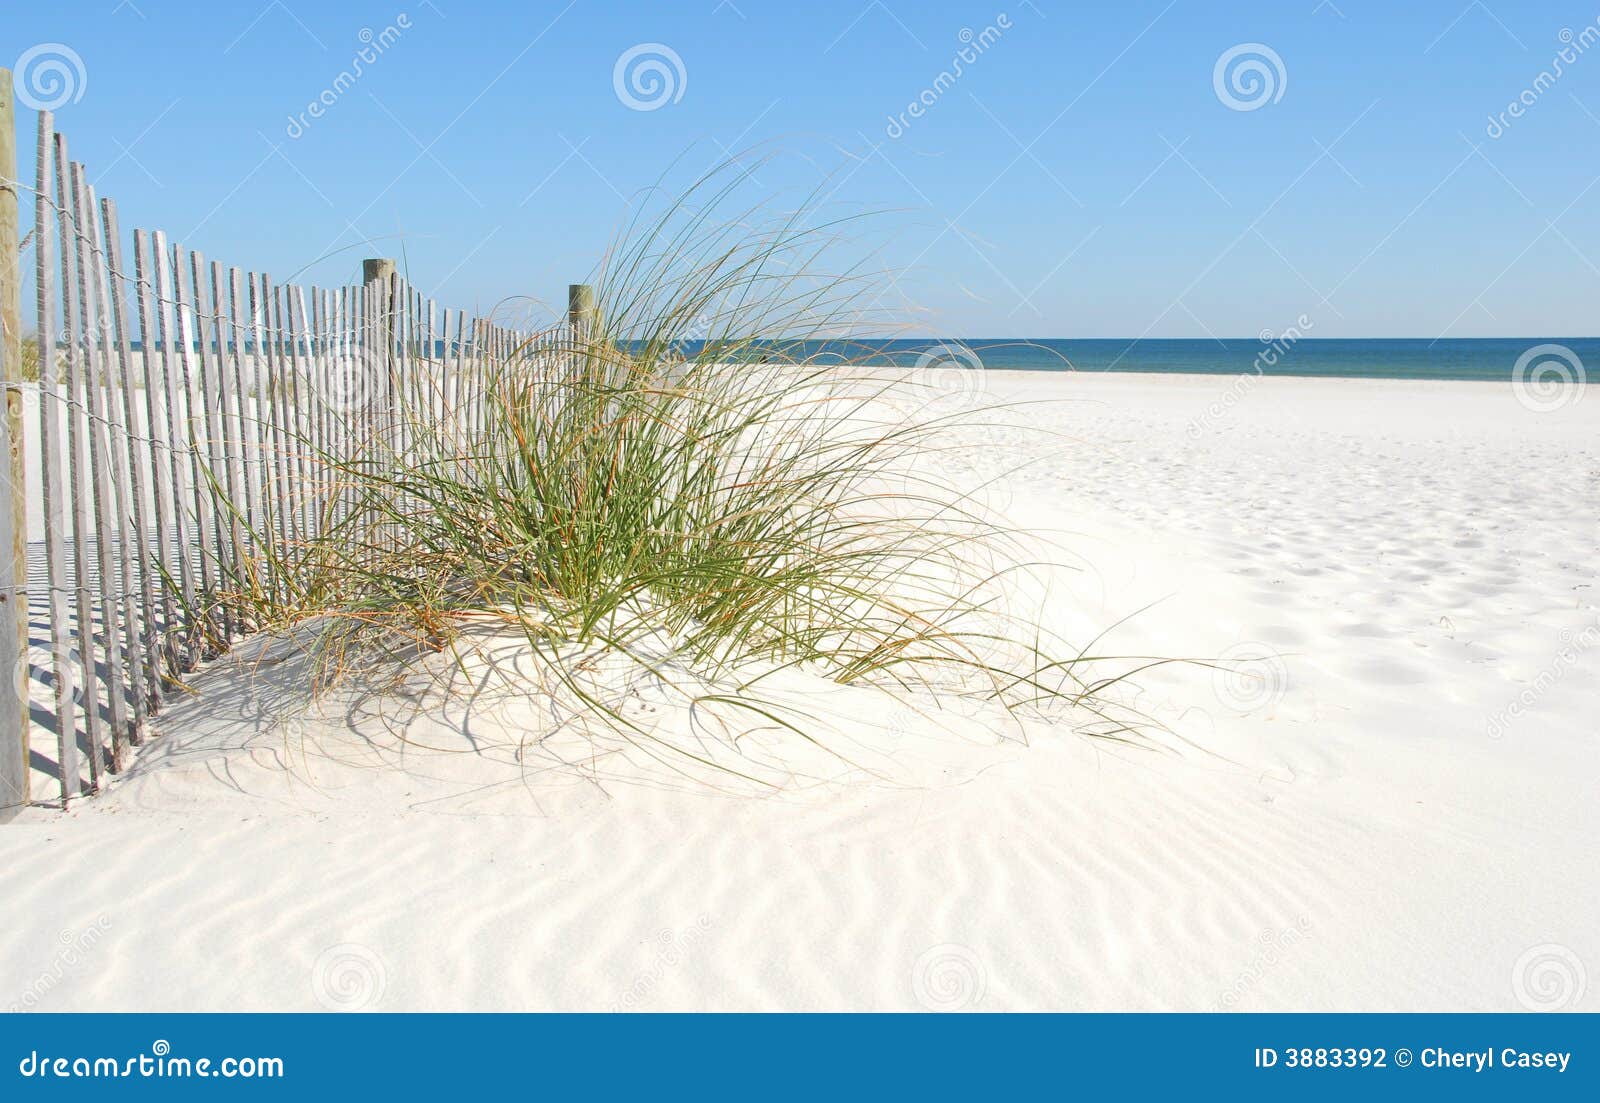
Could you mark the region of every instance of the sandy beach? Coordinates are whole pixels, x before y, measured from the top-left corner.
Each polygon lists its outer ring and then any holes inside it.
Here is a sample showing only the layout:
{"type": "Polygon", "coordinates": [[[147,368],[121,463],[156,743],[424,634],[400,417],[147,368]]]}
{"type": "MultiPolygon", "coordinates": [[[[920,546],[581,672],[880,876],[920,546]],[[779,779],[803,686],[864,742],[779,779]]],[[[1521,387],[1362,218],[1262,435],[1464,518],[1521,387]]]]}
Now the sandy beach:
{"type": "Polygon", "coordinates": [[[399,702],[364,701],[365,712],[275,712],[278,656],[248,645],[202,672],[110,792],[62,812],[30,808],[0,833],[7,901],[30,921],[0,927],[0,1005],[43,1010],[1029,1009],[1600,1010],[1600,875],[1591,855],[1600,820],[1596,717],[1600,691],[1600,601],[1594,552],[1600,529],[1600,399],[1535,414],[1501,384],[988,372],[982,390],[945,396],[952,405],[1009,404],[959,430],[971,447],[939,459],[944,471],[1070,563],[1045,598],[1044,621],[1083,643],[1108,628],[1107,652],[1201,660],[1148,670],[1118,691],[1162,730],[1146,750],[1090,738],[1066,722],[1013,731],[983,715],[925,713],[879,693],[796,679],[783,687],[874,764],[758,795],[725,792],[633,767],[556,762],[515,749],[518,725],[536,731],[539,700],[420,713],[409,744],[386,742],[362,724],[399,702]]]}

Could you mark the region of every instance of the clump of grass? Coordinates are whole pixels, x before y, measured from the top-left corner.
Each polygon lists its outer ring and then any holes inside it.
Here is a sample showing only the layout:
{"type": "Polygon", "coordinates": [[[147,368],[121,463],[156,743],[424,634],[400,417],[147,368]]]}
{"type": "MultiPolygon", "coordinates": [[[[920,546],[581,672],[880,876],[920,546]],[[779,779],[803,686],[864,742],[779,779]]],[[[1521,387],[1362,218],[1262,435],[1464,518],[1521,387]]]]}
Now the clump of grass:
{"type": "MultiPolygon", "coordinates": [[[[390,419],[357,457],[319,456],[335,473],[325,536],[273,554],[272,561],[235,582],[228,599],[258,625],[285,627],[312,620],[323,685],[405,677],[425,651],[462,658],[484,635],[520,638],[519,691],[561,701],[589,730],[643,745],[668,760],[711,761],[703,744],[667,738],[628,709],[642,680],[693,708],[710,707],[811,740],[805,722],[771,704],[764,687],[792,670],[844,685],[984,698],[1015,714],[1067,705],[1100,709],[1084,656],[1056,646],[1033,609],[1005,606],[1012,566],[989,567],[1009,534],[928,473],[928,458],[944,446],[939,419],[906,420],[888,399],[905,380],[818,355],[813,341],[851,336],[878,320],[860,305],[884,279],[858,247],[852,219],[820,219],[815,208],[774,215],[760,206],[737,206],[749,173],[728,167],[627,226],[598,273],[598,319],[581,333],[558,329],[470,362],[482,399],[427,419],[403,402],[384,408],[390,419]]],[[[1112,720],[1104,734],[1126,738],[1128,726],[1112,720]]]]}
{"type": "Polygon", "coordinates": [[[40,381],[41,363],[41,350],[38,338],[34,335],[24,335],[21,344],[21,364],[18,379],[29,382],[36,382],[40,381]]]}

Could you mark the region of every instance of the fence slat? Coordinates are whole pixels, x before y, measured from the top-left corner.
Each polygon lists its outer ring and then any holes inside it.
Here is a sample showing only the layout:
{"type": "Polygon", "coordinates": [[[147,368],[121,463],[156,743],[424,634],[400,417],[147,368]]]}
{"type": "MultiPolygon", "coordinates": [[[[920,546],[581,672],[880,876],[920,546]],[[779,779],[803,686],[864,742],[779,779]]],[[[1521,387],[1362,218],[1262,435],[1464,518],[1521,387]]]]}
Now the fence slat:
{"type": "Polygon", "coordinates": [[[193,557],[199,541],[197,534],[198,518],[192,511],[188,486],[191,462],[185,409],[181,400],[186,392],[185,362],[181,346],[183,329],[179,304],[177,268],[173,264],[175,254],[162,231],[152,233],[155,300],[162,334],[165,407],[163,422],[168,462],[166,479],[172,498],[172,515],[181,607],[169,633],[169,645],[176,657],[175,669],[192,670],[196,658],[195,643],[198,630],[194,617],[200,597],[197,591],[197,568],[193,557]]]}
{"type": "MultiPolygon", "coordinates": [[[[103,328],[104,308],[96,294],[98,279],[93,210],[82,165],[75,162],[70,165],[74,231],[79,259],[77,270],[80,312],[85,350],[86,433],[87,437],[94,540],[100,588],[98,641],[105,658],[105,686],[110,725],[111,768],[115,773],[124,767],[129,732],[126,709],[127,690],[118,638],[119,605],[111,549],[115,531],[105,433],[106,422],[103,397],[106,351],[103,328]]],[[[85,647],[85,662],[93,661],[85,647]]]]}
{"type": "Polygon", "coordinates": [[[455,343],[453,353],[454,370],[449,389],[450,416],[453,435],[453,444],[459,456],[465,456],[469,431],[467,420],[467,399],[470,392],[469,326],[463,312],[458,310],[457,315],[455,343]]]}
{"type": "Polygon", "coordinates": [[[413,287],[408,287],[407,307],[409,316],[410,352],[408,407],[413,427],[413,441],[412,462],[420,462],[424,458],[421,448],[425,441],[425,432],[429,424],[427,390],[429,366],[425,301],[421,293],[413,287]]]}
{"type": "Polygon", "coordinates": [[[321,450],[320,510],[321,525],[325,533],[334,522],[337,468],[335,462],[334,419],[333,402],[337,394],[333,384],[333,377],[337,367],[338,337],[337,290],[327,289],[318,292],[320,365],[318,374],[316,407],[319,415],[319,446],[321,450]]]}
{"type": "MultiPolygon", "coordinates": [[[[237,512],[241,503],[229,429],[231,394],[228,344],[231,327],[226,305],[226,283],[224,267],[214,260],[210,266],[209,299],[209,318],[204,328],[211,339],[207,341],[207,348],[214,346],[206,388],[208,434],[211,440],[214,485],[213,498],[216,502],[223,556],[223,591],[236,591],[243,558],[242,532],[237,512]]],[[[237,633],[236,602],[224,600],[222,604],[223,646],[237,633]]]]}
{"type": "Polygon", "coordinates": [[[93,397],[99,402],[98,427],[93,439],[103,441],[105,513],[115,530],[115,544],[109,537],[96,543],[102,551],[102,604],[114,594],[118,629],[109,634],[113,647],[121,647],[118,655],[126,685],[124,765],[127,747],[139,743],[144,714],[143,666],[140,653],[140,627],[135,590],[134,555],[129,552],[130,540],[135,539],[128,493],[129,479],[124,448],[127,432],[121,416],[121,380],[124,373],[115,320],[119,312],[114,299],[120,276],[112,270],[97,197],[85,174],[84,213],[94,261],[92,272],[100,351],[100,384],[93,397]]]}
{"type": "Polygon", "coordinates": [[[258,285],[253,293],[253,323],[257,331],[258,353],[258,385],[260,392],[262,432],[268,446],[263,455],[264,502],[268,512],[266,523],[269,538],[274,538],[281,553],[286,547],[288,538],[283,498],[284,482],[281,467],[285,442],[280,432],[277,411],[278,384],[276,378],[275,333],[273,323],[273,298],[268,277],[264,274],[257,274],[258,285]]]}
{"type": "MultiPolygon", "coordinates": [[[[256,353],[253,376],[255,389],[255,438],[259,447],[256,466],[261,514],[261,536],[265,540],[282,548],[281,525],[282,515],[277,496],[281,485],[275,471],[278,443],[273,414],[270,343],[271,339],[270,313],[267,276],[250,273],[247,280],[250,294],[251,334],[256,353]]],[[[270,555],[268,584],[273,594],[281,596],[277,557],[270,555]]]]}
{"type": "Polygon", "coordinates": [[[275,286],[271,288],[273,368],[272,372],[273,410],[278,443],[276,460],[280,491],[281,518],[286,549],[291,549],[300,539],[296,508],[297,492],[293,453],[290,387],[292,383],[292,371],[284,341],[285,330],[283,288],[275,286]]]}
{"type": "Polygon", "coordinates": [[[66,556],[66,487],[61,466],[58,418],[63,408],[57,386],[56,337],[60,324],[53,295],[54,262],[53,214],[49,197],[52,189],[50,152],[54,144],[53,117],[49,112],[40,112],[36,154],[35,227],[37,326],[40,351],[39,414],[42,505],[45,551],[45,614],[49,625],[60,792],[64,808],[80,790],[76,714],[78,676],[72,660],[72,638],[68,597],[71,585],[66,556]]]}
{"type": "Polygon", "coordinates": [[[138,728],[142,689],[133,601],[131,559],[127,552],[131,528],[125,502],[127,475],[122,469],[116,380],[119,372],[111,303],[112,278],[97,215],[98,206],[94,188],[88,184],[87,171],[80,164],[82,229],[90,255],[90,291],[84,302],[91,305],[92,335],[98,354],[90,360],[94,384],[89,395],[91,418],[91,471],[96,469],[95,445],[99,447],[98,475],[95,479],[96,548],[101,580],[100,599],[107,649],[108,677],[119,690],[112,698],[114,760],[118,770],[125,768],[138,728]]]}
{"type": "Polygon", "coordinates": [[[387,405],[387,359],[380,331],[383,302],[386,296],[386,287],[375,282],[362,285],[363,313],[361,335],[363,354],[361,362],[367,386],[360,422],[361,440],[359,447],[363,457],[376,455],[379,426],[387,405]]]}
{"type": "Polygon", "coordinates": [[[325,364],[324,352],[322,292],[313,286],[300,292],[300,299],[305,342],[307,350],[307,377],[306,396],[308,404],[311,462],[311,518],[313,535],[320,538],[324,531],[323,504],[325,500],[324,482],[326,477],[324,422],[326,390],[323,375],[325,364]]]}
{"type": "Polygon", "coordinates": [[[342,524],[344,514],[343,474],[345,457],[344,430],[351,394],[345,381],[350,365],[349,318],[350,288],[342,287],[330,292],[330,354],[328,384],[328,422],[330,462],[330,525],[342,524]]]}
{"type": "Polygon", "coordinates": [[[255,580],[257,549],[255,545],[259,522],[259,504],[257,488],[252,476],[253,429],[250,418],[251,373],[246,364],[249,355],[246,337],[248,301],[243,289],[243,274],[239,268],[228,268],[228,298],[229,334],[233,349],[230,389],[233,399],[233,420],[228,431],[232,442],[230,472],[237,470],[237,498],[235,506],[244,516],[243,569],[255,580]]]}
{"type": "Polygon", "coordinates": [[[155,540],[153,568],[163,576],[153,580],[160,604],[160,629],[155,635],[152,659],[157,668],[149,686],[158,704],[165,696],[166,680],[177,673],[177,654],[174,647],[176,606],[173,594],[177,555],[173,545],[170,473],[171,456],[170,437],[158,412],[166,410],[165,356],[161,338],[156,329],[156,293],[149,256],[150,241],[144,231],[134,230],[135,298],[143,363],[146,427],[149,443],[150,502],[152,509],[155,540]]]}
{"type": "Polygon", "coordinates": [[[62,336],[66,354],[67,377],[64,403],[69,481],[63,486],[72,521],[72,580],[79,669],[88,753],[90,791],[98,789],[105,750],[100,703],[104,686],[94,654],[94,626],[89,556],[88,490],[84,454],[84,389],[86,352],[79,302],[77,231],[66,136],[56,133],[54,150],[63,312],[62,336]]]}
{"type": "Polygon", "coordinates": [[[216,595],[226,587],[231,567],[231,531],[218,497],[226,492],[226,476],[219,409],[221,396],[218,360],[213,344],[217,316],[214,281],[208,286],[205,277],[207,267],[202,253],[192,250],[189,255],[198,346],[198,385],[195,396],[200,412],[196,420],[204,440],[204,447],[200,454],[204,476],[200,490],[211,520],[210,531],[213,542],[215,589],[208,588],[208,605],[213,609],[206,622],[213,633],[209,643],[213,653],[224,650],[232,629],[228,604],[218,602],[216,595]]]}
{"type": "MultiPolygon", "coordinates": [[[[366,284],[358,284],[351,289],[350,335],[351,349],[348,365],[348,394],[354,397],[354,402],[347,400],[344,411],[346,460],[354,466],[360,451],[366,447],[367,424],[375,394],[374,374],[370,341],[370,295],[366,284]]],[[[348,495],[348,510],[353,514],[359,503],[359,487],[352,477],[348,495]]]]}
{"type": "Polygon", "coordinates": [[[302,512],[304,484],[296,394],[296,360],[292,330],[291,290],[288,286],[274,287],[274,313],[278,359],[277,381],[284,446],[286,505],[292,542],[300,547],[304,545],[306,534],[302,512]]]}
{"type": "Polygon", "coordinates": [[[189,664],[193,666],[216,646],[214,595],[216,591],[216,570],[220,557],[220,540],[206,474],[209,452],[206,431],[203,371],[203,345],[198,349],[201,258],[175,243],[172,247],[174,287],[174,312],[179,346],[180,386],[190,494],[194,521],[191,532],[198,563],[197,604],[192,611],[188,644],[189,664]]]}
{"type": "Polygon", "coordinates": [[[441,368],[442,358],[437,347],[436,318],[436,305],[430,297],[426,302],[424,329],[426,350],[424,360],[428,367],[426,378],[426,397],[425,416],[429,425],[438,427],[441,423],[442,407],[440,400],[439,384],[442,376],[441,368]]]}
{"type": "Polygon", "coordinates": [[[103,256],[107,285],[103,298],[109,305],[107,320],[115,339],[115,368],[110,374],[109,401],[115,476],[120,487],[121,575],[126,610],[125,637],[128,643],[127,664],[131,674],[133,699],[132,738],[135,744],[142,742],[146,720],[156,695],[151,667],[154,645],[153,613],[154,587],[151,583],[142,458],[133,393],[132,353],[125,293],[119,227],[114,200],[103,198],[100,205],[103,240],[103,256]]]}
{"type": "Polygon", "coordinates": [[[313,359],[310,346],[311,340],[304,288],[290,286],[285,290],[288,298],[291,377],[300,501],[299,514],[302,532],[309,541],[316,533],[315,495],[314,491],[316,474],[314,453],[315,445],[314,388],[311,384],[313,359]]]}

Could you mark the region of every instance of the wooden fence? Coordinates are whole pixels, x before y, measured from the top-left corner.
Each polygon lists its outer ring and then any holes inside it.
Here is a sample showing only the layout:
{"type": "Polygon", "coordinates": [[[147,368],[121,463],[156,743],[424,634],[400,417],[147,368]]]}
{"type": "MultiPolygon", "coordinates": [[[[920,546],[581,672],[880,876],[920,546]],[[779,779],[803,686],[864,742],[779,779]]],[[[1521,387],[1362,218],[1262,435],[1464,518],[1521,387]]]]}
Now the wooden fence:
{"type": "MultiPolygon", "coordinates": [[[[0,685],[0,808],[91,793],[121,768],[183,676],[254,628],[246,613],[217,598],[224,580],[261,570],[276,550],[303,545],[326,530],[339,489],[331,472],[405,430],[410,416],[446,418],[470,435],[484,407],[484,366],[518,346],[559,347],[560,331],[532,334],[439,308],[394,272],[392,262],[368,262],[364,282],[331,290],[290,285],[204,257],[158,231],[134,230],[127,248],[114,201],[99,197],[47,111],[39,115],[32,244],[37,294],[38,384],[24,383],[14,334],[0,344],[0,375],[17,416],[0,418],[0,456],[18,456],[0,479],[0,551],[0,600],[19,630],[0,629],[0,685]],[[32,791],[39,775],[59,782],[59,793],[32,791]],[[38,469],[23,469],[24,442],[38,469]],[[43,539],[28,543],[29,517],[43,539]]],[[[28,189],[0,162],[13,196],[28,189]]],[[[593,297],[574,287],[574,311],[593,297]]]]}

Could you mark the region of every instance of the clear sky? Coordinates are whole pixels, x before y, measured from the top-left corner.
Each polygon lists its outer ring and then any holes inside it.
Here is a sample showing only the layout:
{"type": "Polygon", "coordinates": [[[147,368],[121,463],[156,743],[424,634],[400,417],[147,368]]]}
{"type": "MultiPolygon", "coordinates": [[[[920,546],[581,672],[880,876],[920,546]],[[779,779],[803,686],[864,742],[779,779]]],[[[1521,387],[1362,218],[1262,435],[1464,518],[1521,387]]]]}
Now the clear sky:
{"type": "MultiPolygon", "coordinates": [[[[830,172],[833,201],[887,212],[888,262],[904,273],[888,293],[915,318],[914,332],[970,336],[1247,336],[1312,319],[1314,336],[1580,336],[1600,332],[1600,5],[1583,3],[1344,0],[1219,3],[1190,0],[948,2],[944,0],[416,2],[5,0],[0,65],[64,60],[69,95],[56,120],[103,194],[117,197],[125,226],[159,227],[224,262],[340,283],[363,255],[404,255],[415,283],[452,305],[476,307],[519,293],[553,301],[588,272],[633,197],[673,163],[700,165],[761,142],[780,153],[756,178],[775,194],[802,193],[830,172]],[[368,34],[387,43],[353,83],[339,87],[368,34]]],[[[62,97],[56,68],[32,94],[37,101],[62,97]]],[[[24,175],[31,175],[32,134],[23,134],[24,175]]]]}

